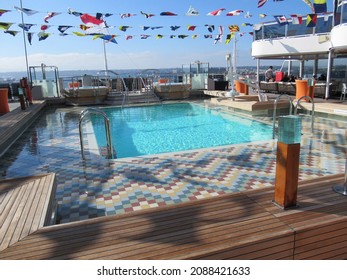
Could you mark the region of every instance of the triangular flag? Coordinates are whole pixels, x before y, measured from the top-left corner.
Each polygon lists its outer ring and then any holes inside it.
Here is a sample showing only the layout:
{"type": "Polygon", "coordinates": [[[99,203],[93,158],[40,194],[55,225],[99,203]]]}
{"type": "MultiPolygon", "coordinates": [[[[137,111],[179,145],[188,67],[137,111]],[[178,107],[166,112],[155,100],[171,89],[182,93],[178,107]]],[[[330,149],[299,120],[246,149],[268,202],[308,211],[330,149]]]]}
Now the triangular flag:
{"type": "Polygon", "coordinates": [[[188,16],[198,16],[199,14],[199,12],[191,6],[190,6],[186,14],[188,16]]]}
{"type": "Polygon", "coordinates": [[[162,12],[161,11],[160,16],[177,16],[177,14],[170,12],[162,12]]]}
{"type": "Polygon", "coordinates": [[[16,36],[19,32],[20,31],[15,31],[7,30],[3,32],[9,34],[11,34],[9,35],[16,36]]]}
{"type": "Polygon", "coordinates": [[[68,14],[75,15],[73,16],[79,17],[83,15],[83,13],[77,12],[75,11],[70,8],[68,10],[68,14]]]}
{"type": "Polygon", "coordinates": [[[237,25],[230,25],[228,26],[230,33],[239,32],[240,30],[239,26],[237,25]]]}
{"type": "Polygon", "coordinates": [[[170,29],[173,31],[175,31],[181,27],[179,26],[170,26],[170,29]]]}
{"type": "Polygon", "coordinates": [[[317,14],[308,14],[307,17],[306,22],[306,26],[309,27],[315,27],[317,22],[317,14]]]}
{"type": "Polygon", "coordinates": [[[264,4],[268,1],[266,0],[259,0],[258,3],[258,8],[262,7],[264,5],[266,5],[264,4]]]}
{"type": "Polygon", "coordinates": [[[209,25],[207,24],[205,25],[210,33],[211,33],[215,30],[215,26],[213,25],[209,25]]]}
{"type": "Polygon", "coordinates": [[[13,23],[0,22],[0,29],[4,30],[8,30],[13,24],[13,23]]]}
{"type": "Polygon", "coordinates": [[[1,16],[5,13],[10,11],[8,10],[0,9],[0,16],[1,16]]]}
{"type": "Polygon", "coordinates": [[[235,11],[231,11],[226,14],[226,16],[239,16],[242,12],[243,14],[243,10],[233,10],[235,11]]]}
{"type": "Polygon", "coordinates": [[[19,24],[17,25],[25,31],[29,31],[31,27],[35,25],[36,24],[19,24]]]}
{"type": "Polygon", "coordinates": [[[296,25],[298,24],[302,24],[303,22],[303,17],[300,15],[292,14],[291,16],[292,20],[292,24],[296,25]]]}
{"type": "Polygon", "coordinates": [[[59,15],[60,14],[62,13],[52,12],[51,12],[49,13],[44,17],[44,20],[47,24],[48,22],[48,20],[55,16],[59,15]]]}
{"type": "Polygon", "coordinates": [[[197,26],[194,26],[188,25],[187,28],[188,31],[194,31],[195,30],[197,26]]]}
{"type": "Polygon", "coordinates": [[[150,18],[156,15],[152,14],[145,13],[141,11],[140,13],[146,17],[144,18],[150,18]]]}
{"type": "Polygon", "coordinates": [[[284,25],[282,24],[287,24],[288,22],[287,18],[283,15],[277,15],[273,17],[275,18],[275,20],[279,23],[277,24],[284,25]]]}
{"type": "Polygon", "coordinates": [[[27,32],[27,38],[30,45],[32,45],[32,41],[33,35],[35,33],[29,32],[27,32]]]}
{"type": "Polygon", "coordinates": [[[231,39],[235,37],[235,33],[230,33],[232,34],[228,34],[226,38],[225,44],[229,44],[231,40],[231,39]]]}
{"type": "Polygon", "coordinates": [[[119,30],[124,32],[128,31],[126,30],[132,27],[129,26],[119,26],[119,30]]]}
{"type": "Polygon", "coordinates": [[[61,25],[59,27],[58,25],[58,30],[62,33],[63,33],[68,29],[72,27],[73,26],[61,25]]]}
{"type": "Polygon", "coordinates": [[[38,33],[39,41],[46,40],[50,35],[50,33],[46,33],[43,31],[42,31],[38,33]]]}
{"type": "Polygon", "coordinates": [[[24,13],[28,16],[30,16],[37,13],[39,12],[34,10],[23,8],[17,7],[15,6],[14,8],[19,11],[24,13]]]}
{"type": "Polygon", "coordinates": [[[207,15],[210,16],[218,16],[222,13],[221,12],[225,10],[225,8],[220,8],[222,9],[218,9],[214,11],[209,12],[207,15]]]}
{"type": "Polygon", "coordinates": [[[120,14],[120,16],[122,19],[132,17],[132,16],[136,16],[136,14],[126,13],[122,13],[124,14],[120,14]]]}

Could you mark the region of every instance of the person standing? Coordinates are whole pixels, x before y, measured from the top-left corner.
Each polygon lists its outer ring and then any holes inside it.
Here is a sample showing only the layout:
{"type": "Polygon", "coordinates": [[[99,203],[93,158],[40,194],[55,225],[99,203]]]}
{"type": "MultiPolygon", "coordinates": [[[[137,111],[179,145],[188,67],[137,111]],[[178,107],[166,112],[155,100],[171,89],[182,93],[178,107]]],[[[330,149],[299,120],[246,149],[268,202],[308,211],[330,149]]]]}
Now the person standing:
{"type": "Polygon", "coordinates": [[[268,82],[272,82],[273,80],[273,66],[270,66],[265,72],[265,81],[268,82]]]}

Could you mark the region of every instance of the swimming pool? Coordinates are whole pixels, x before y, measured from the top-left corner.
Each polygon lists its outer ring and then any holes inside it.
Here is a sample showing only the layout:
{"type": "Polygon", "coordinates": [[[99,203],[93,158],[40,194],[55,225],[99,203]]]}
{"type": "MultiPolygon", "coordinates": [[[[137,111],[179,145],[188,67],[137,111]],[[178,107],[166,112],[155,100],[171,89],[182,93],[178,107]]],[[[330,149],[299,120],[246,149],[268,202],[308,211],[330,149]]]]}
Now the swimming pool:
{"type": "MultiPolygon", "coordinates": [[[[111,125],[113,144],[117,154],[117,158],[131,157],[164,153],[220,146],[258,141],[269,140],[272,138],[272,127],[263,123],[249,119],[226,113],[221,110],[213,110],[204,106],[190,103],[175,103],[169,104],[121,108],[105,108],[103,110],[110,119],[111,125]]],[[[93,116],[92,122],[97,144],[99,147],[106,146],[105,131],[103,119],[97,116],[93,116]]]]}

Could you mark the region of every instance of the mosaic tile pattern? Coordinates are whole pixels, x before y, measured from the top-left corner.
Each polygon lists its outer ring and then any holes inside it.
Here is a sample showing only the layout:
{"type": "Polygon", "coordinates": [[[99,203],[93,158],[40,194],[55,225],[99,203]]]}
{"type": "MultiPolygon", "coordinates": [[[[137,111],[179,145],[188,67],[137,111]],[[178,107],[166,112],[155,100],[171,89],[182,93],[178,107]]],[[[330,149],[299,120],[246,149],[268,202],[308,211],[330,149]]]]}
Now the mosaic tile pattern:
{"type": "MultiPolygon", "coordinates": [[[[57,173],[57,187],[56,198],[59,205],[58,212],[60,223],[75,221],[108,215],[120,214],[128,212],[157,207],[221,195],[228,193],[249,190],[274,185],[276,160],[276,142],[271,141],[200,150],[156,156],[114,160],[109,161],[86,154],[87,160],[81,161],[78,126],[78,111],[58,109],[55,113],[52,109],[27,131],[0,161],[0,177],[9,178],[51,172],[57,173]]],[[[322,118],[317,124],[313,135],[305,131],[302,138],[300,161],[300,180],[344,172],[346,156],[345,157],[347,143],[345,131],[346,123],[336,122],[322,118]]]]}

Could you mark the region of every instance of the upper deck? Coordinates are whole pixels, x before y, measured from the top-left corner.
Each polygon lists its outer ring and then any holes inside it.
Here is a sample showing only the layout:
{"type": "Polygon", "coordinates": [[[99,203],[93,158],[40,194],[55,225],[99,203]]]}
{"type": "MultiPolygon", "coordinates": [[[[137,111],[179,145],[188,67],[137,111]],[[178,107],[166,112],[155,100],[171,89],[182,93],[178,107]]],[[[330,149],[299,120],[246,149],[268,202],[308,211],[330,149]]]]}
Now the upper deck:
{"type": "Polygon", "coordinates": [[[281,24],[275,21],[254,25],[254,41],[252,44],[252,56],[256,58],[263,58],[294,59],[307,60],[314,59],[327,58],[331,48],[336,53],[347,53],[347,37],[345,36],[347,29],[347,0],[343,0],[336,8],[336,12],[330,12],[321,14],[317,14],[316,26],[312,27],[307,26],[307,16],[303,16],[301,24],[298,24],[293,17],[286,20],[281,24]]]}

